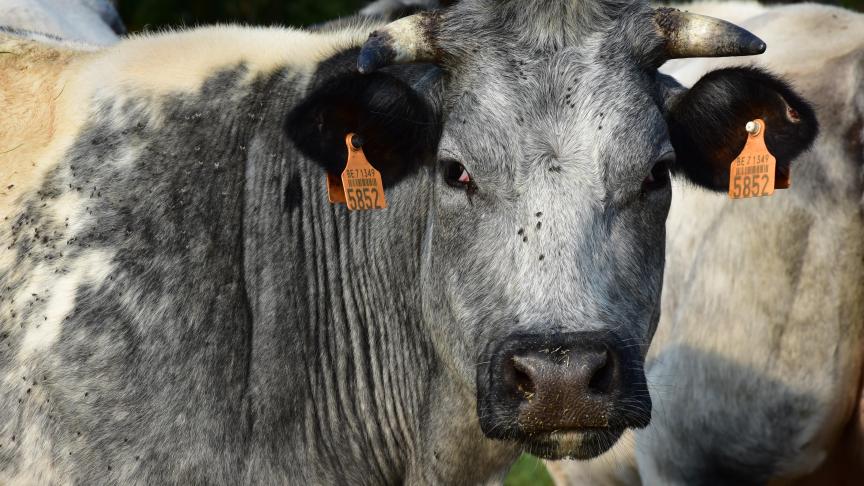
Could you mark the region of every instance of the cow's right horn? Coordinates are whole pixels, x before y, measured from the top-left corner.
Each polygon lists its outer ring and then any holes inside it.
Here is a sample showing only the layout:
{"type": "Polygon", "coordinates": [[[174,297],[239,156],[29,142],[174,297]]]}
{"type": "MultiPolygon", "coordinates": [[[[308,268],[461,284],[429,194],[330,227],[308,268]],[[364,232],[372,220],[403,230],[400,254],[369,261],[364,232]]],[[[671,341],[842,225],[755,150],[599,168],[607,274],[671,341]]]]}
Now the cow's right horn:
{"type": "Polygon", "coordinates": [[[665,59],[701,57],[718,57],[755,55],[763,53],[767,47],[763,41],[748,31],[731,23],[718,19],[664,7],[655,9],[654,14],[654,22],[660,34],[665,39],[665,59]]]}
{"type": "Polygon", "coordinates": [[[436,40],[439,12],[430,11],[417,14],[395,21],[372,33],[361,49],[358,60],[358,70],[362,73],[370,73],[388,65],[405,63],[422,62],[434,62],[440,59],[440,55],[436,40]]]}

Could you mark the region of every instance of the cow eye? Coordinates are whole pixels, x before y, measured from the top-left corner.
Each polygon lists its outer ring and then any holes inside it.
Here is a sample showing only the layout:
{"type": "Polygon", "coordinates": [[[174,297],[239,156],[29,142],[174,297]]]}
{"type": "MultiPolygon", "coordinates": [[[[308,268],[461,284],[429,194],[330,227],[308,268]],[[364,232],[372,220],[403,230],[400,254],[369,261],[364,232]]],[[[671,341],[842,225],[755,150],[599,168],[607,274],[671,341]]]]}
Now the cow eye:
{"type": "Polygon", "coordinates": [[[471,176],[462,164],[454,160],[443,160],[444,168],[444,176],[447,183],[454,187],[464,188],[469,187],[473,184],[473,180],[471,176]]]}
{"type": "Polygon", "coordinates": [[[656,191],[667,187],[670,183],[670,169],[673,159],[672,157],[664,157],[654,164],[649,174],[644,180],[642,186],[642,192],[648,192],[656,191]]]}

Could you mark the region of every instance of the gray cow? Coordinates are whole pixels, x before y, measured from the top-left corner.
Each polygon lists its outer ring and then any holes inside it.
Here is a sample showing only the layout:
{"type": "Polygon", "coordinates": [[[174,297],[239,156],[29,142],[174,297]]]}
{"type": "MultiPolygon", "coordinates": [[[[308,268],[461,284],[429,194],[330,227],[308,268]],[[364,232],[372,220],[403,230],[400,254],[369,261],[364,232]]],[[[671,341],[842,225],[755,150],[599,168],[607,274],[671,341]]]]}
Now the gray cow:
{"type": "Polygon", "coordinates": [[[608,1],[465,0],[448,9],[420,14],[386,25],[374,21],[322,32],[223,26],[132,38],[102,51],[76,51],[3,37],[0,48],[0,232],[0,483],[80,484],[393,483],[463,484],[499,480],[521,450],[549,458],[591,458],[610,448],[626,429],[646,426],[652,409],[641,366],[658,319],[671,172],[710,189],[725,188],[731,158],[744,145],[746,121],[762,116],[773,128],[767,139],[782,169],[814,139],[817,124],[808,105],[777,78],[755,69],[730,69],[711,72],[688,91],[656,67],[675,57],[754,54],[765,50],[763,42],[731,24],[639,3],[608,1]],[[350,133],[383,175],[390,208],[377,213],[354,212],[327,203],[325,173],[339,174],[346,161],[350,133]]]}
{"type": "Polygon", "coordinates": [[[99,45],[108,45],[117,42],[119,36],[125,34],[125,27],[112,2],[108,0],[0,0],[0,31],[13,32],[39,38],[49,37],[68,41],[99,45]]]}
{"type": "MultiPolygon", "coordinates": [[[[864,473],[864,427],[861,384],[864,353],[864,221],[862,210],[864,155],[864,15],[837,8],[810,4],[769,8],[750,3],[688,5],[689,10],[733,17],[773,46],[753,64],[783,74],[814,103],[822,130],[812,150],[795,163],[792,189],[764,200],[740,202],[718,198],[694,188],[682,187],[676,192],[668,222],[667,270],[664,283],[663,314],[646,366],[655,407],[651,426],[619,444],[609,455],[589,464],[553,465],[563,484],[764,484],[773,480],[785,484],[860,484],[864,473]]],[[[695,82],[708,70],[724,67],[727,61],[672,61],[663,69],[688,84],[695,82]]]]}

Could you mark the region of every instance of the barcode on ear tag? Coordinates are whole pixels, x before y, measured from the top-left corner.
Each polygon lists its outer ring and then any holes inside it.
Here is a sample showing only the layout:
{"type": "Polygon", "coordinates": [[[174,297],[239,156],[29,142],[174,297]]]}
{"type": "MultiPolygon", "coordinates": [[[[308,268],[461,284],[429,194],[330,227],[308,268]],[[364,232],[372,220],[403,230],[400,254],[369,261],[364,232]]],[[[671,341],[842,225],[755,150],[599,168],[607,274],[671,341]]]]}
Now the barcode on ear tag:
{"type": "Polygon", "coordinates": [[[344,171],[341,177],[345,200],[349,210],[358,211],[384,209],[388,207],[384,191],[382,178],[380,172],[369,163],[362,148],[355,148],[352,141],[354,134],[348,134],[345,139],[348,150],[348,160],[344,171]]]}
{"type": "Polygon", "coordinates": [[[768,151],[764,138],[766,127],[764,120],[758,119],[748,125],[748,135],[746,143],[741,153],[732,163],[730,169],[730,177],[729,196],[733,199],[738,199],[767,196],[773,195],[775,187],[776,158],[768,151]],[[751,132],[751,124],[756,124],[751,132]]]}

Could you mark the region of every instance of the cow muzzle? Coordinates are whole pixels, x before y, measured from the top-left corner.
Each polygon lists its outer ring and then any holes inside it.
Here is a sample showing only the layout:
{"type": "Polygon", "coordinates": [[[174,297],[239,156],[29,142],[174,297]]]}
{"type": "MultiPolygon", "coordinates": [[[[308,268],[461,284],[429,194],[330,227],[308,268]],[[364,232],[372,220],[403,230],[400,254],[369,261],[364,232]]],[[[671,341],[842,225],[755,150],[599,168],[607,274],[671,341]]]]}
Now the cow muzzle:
{"type": "Polygon", "coordinates": [[[517,441],[525,445],[527,451],[547,459],[572,458],[585,459],[595,457],[610,448],[627,428],[645,428],[650,420],[651,403],[646,384],[639,345],[623,345],[612,333],[593,331],[547,335],[527,334],[511,335],[488,354],[477,371],[478,411],[481,427],[488,438],[517,441]]]}

